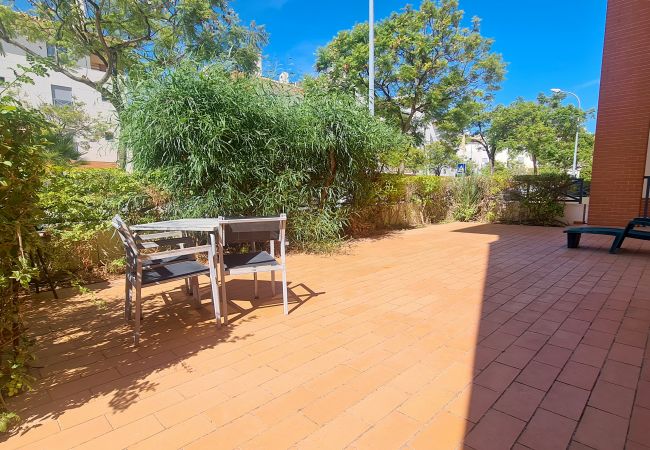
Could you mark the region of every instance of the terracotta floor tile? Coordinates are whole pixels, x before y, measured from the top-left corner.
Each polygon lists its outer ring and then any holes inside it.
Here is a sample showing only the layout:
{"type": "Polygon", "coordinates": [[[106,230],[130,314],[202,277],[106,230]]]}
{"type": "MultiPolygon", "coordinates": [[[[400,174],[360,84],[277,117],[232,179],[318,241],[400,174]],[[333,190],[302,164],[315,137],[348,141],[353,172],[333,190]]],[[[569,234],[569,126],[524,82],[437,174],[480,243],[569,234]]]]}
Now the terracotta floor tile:
{"type": "Polygon", "coordinates": [[[612,413],[627,419],[630,417],[635,396],[634,390],[629,388],[610,383],[601,379],[596,384],[591,394],[589,401],[589,405],[604,411],[612,413]]]}
{"type": "Polygon", "coordinates": [[[447,410],[457,415],[476,424],[481,418],[499,397],[499,393],[487,388],[481,386],[477,384],[472,384],[467,388],[447,406],[447,410]]]}
{"type": "Polygon", "coordinates": [[[586,390],[573,386],[559,382],[555,382],[542,402],[540,407],[574,420],[578,420],[581,415],[589,397],[590,392],[586,390]]]}
{"type": "Polygon", "coordinates": [[[574,439],[595,449],[601,450],[622,449],[625,443],[628,424],[628,421],[620,417],[591,407],[587,407],[575,433],[574,439]]]}
{"type": "Polygon", "coordinates": [[[472,430],[465,439],[465,443],[476,450],[485,450],[510,448],[515,442],[517,438],[525,426],[525,422],[495,410],[490,410],[472,430]]]}
{"type": "Polygon", "coordinates": [[[216,330],[208,298],[210,289],[207,277],[200,277],[203,306],[198,310],[189,305],[181,282],[147,288],[143,334],[139,348],[132,347],[132,325],[121,322],[123,277],[91,286],[108,306],[100,310],[68,288],[60,289],[59,309],[53,310],[47,293],[26,300],[25,315],[30,332],[36,337],[39,369],[36,391],[9,400],[25,422],[2,443],[1,447],[67,448],[97,439],[92,445],[173,448],[323,448],[325,443],[334,448],[498,448],[589,447],[638,449],[644,447],[650,404],[650,349],[647,344],[650,314],[649,242],[635,242],[635,250],[611,257],[606,237],[590,236],[600,249],[568,251],[562,229],[491,224],[449,223],[390,233],[377,239],[351,241],[345,252],[328,256],[288,254],[291,313],[284,317],[278,298],[270,300],[269,274],[260,274],[261,300],[252,302],[252,275],[228,279],[229,297],[250,311],[245,315],[231,314],[231,325],[216,330]],[[591,395],[571,443],[567,441],[572,419],[579,417],[586,391],[591,395]],[[633,420],[626,437],[629,413],[633,420]]]}
{"type": "Polygon", "coordinates": [[[519,439],[519,442],[533,449],[546,450],[544,449],[552,450],[566,448],[570,441],[577,422],[560,415],[545,410],[540,408],[536,412],[519,439]]]}
{"type": "Polygon", "coordinates": [[[633,346],[615,342],[612,346],[610,350],[608,358],[612,360],[640,367],[643,359],[643,349],[633,346]]]}
{"type": "Polygon", "coordinates": [[[397,410],[423,423],[428,422],[432,417],[436,415],[454,398],[458,395],[456,392],[449,391],[441,387],[435,381],[430,384],[414,395],[410,396],[397,410]]]}
{"type": "Polygon", "coordinates": [[[534,360],[543,363],[557,367],[561,368],[565,365],[572,353],[571,350],[547,344],[538,352],[534,358],[534,360]]]}
{"type": "Polygon", "coordinates": [[[517,381],[532,387],[545,391],[549,389],[560,372],[560,368],[545,364],[535,361],[531,361],[517,378],[517,381]]]}
{"type": "Polygon", "coordinates": [[[631,441],[650,447],[650,430],[648,426],[650,423],[650,409],[643,408],[635,405],[630,423],[629,438],[631,441]]]}
{"type": "Polygon", "coordinates": [[[544,397],[545,392],[517,382],[511,384],[495,404],[493,408],[525,421],[529,421],[534,412],[544,397]]]}
{"type": "Polygon", "coordinates": [[[358,439],[351,444],[351,448],[365,448],[369,449],[386,448],[401,448],[405,443],[416,431],[420,427],[420,423],[398,412],[393,412],[379,421],[369,430],[358,439]]]}
{"type": "Polygon", "coordinates": [[[612,360],[607,360],[602,370],[600,377],[603,380],[629,388],[635,389],[639,378],[640,371],[639,367],[627,364],[612,360]]]}
{"type": "Polygon", "coordinates": [[[602,367],[607,356],[607,350],[597,347],[585,344],[580,344],[575,350],[572,356],[571,355],[571,360],[576,362],[593,366],[598,368],[602,367]]]}
{"type": "Polygon", "coordinates": [[[536,352],[532,350],[514,345],[512,345],[498,357],[496,361],[515,368],[522,369],[526,366],[531,359],[535,356],[536,352]]]}
{"type": "Polygon", "coordinates": [[[503,392],[508,386],[517,376],[520,370],[497,362],[493,362],[483,371],[475,378],[475,383],[490,389],[496,392],[503,392]]]}
{"type": "Polygon", "coordinates": [[[579,363],[569,361],[560,374],[557,379],[562,382],[587,390],[591,390],[599,374],[599,369],[594,367],[579,363]]]}
{"type": "Polygon", "coordinates": [[[582,335],[562,330],[558,330],[548,341],[549,344],[573,350],[578,346],[578,344],[582,338],[582,335]]]}

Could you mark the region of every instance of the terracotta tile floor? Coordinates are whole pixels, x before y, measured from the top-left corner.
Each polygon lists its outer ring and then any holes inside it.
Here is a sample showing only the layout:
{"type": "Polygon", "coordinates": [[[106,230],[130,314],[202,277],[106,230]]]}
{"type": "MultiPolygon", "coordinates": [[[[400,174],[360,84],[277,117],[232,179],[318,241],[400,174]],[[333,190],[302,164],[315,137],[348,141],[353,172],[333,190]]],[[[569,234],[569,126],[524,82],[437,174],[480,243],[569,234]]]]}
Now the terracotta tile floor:
{"type": "MultiPolygon", "coordinates": [[[[35,392],[17,398],[13,404],[24,420],[23,425],[0,445],[4,448],[221,448],[472,448],[476,450],[512,448],[647,448],[650,444],[650,352],[647,345],[650,322],[650,242],[628,240],[619,256],[606,253],[612,238],[585,235],[582,249],[567,250],[562,229],[497,225],[447,224],[396,233],[386,237],[354,243],[344,254],[334,256],[290,255],[288,262],[292,303],[290,316],[283,317],[278,299],[251,304],[252,280],[246,279],[228,281],[230,295],[252,311],[217,332],[208,301],[198,310],[189,306],[178,282],[147,290],[141,347],[131,346],[131,328],[121,319],[122,280],[95,286],[94,294],[52,301],[47,294],[32,301],[26,319],[37,338],[39,374],[35,392]]],[[[262,281],[261,297],[270,295],[269,281],[262,281]]],[[[209,293],[207,279],[201,280],[204,299],[209,293]]]]}

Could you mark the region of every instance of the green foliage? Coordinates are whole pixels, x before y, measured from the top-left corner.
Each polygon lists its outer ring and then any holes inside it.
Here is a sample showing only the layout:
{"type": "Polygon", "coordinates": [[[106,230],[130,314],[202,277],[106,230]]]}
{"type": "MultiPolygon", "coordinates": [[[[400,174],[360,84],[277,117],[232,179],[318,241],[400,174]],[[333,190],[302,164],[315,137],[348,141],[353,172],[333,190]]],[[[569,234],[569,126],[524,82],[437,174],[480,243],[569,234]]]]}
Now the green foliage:
{"type": "Polygon", "coordinates": [[[478,176],[465,176],[455,178],[451,186],[451,217],[455,220],[463,222],[473,221],[481,219],[481,214],[485,208],[489,192],[489,178],[478,176]]]}
{"type": "Polygon", "coordinates": [[[508,193],[511,200],[517,201],[523,209],[521,222],[537,225],[557,225],[561,224],[559,220],[564,214],[564,204],[560,201],[568,190],[572,182],[569,176],[565,174],[548,173],[537,175],[524,175],[514,177],[511,189],[508,193]]]}
{"type": "MultiPolygon", "coordinates": [[[[422,124],[442,121],[450,111],[468,101],[478,98],[490,98],[490,92],[497,89],[505,71],[501,56],[491,51],[492,41],[482,36],[479,29],[480,20],[474,17],[470,27],[463,26],[463,11],[458,9],[458,0],[424,1],[417,10],[408,4],[401,13],[394,13],[388,18],[378,22],[375,27],[376,79],[374,88],[376,96],[376,112],[390,123],[416,138],[416,142],[420,143],[422,136],[422,124]]],[[[368,23],[357,24],[352,30],[341,32],[325,47],[318,50],[316,68],[333,86],[365,96],[368,91],[368,23]]]]}
{"type": "MultiPolygon", "coordinates": [[[[89,169],[57,166],[48,169],[42,188],[39,193],[39,204],[43,211],[42,223],[51,241],[45,250],[52,273],[74,271],[80,268],[88,270],[101,263],[109,264],[114,258],[109,239],[110,220],[117,212],[132,223],[155,219],[157,215],[156,204],[163,201],[163,197],[155,191],[139,177],[117,169],[89,169]]],[[[117,266],[111,265],[111,270],[117,270],[117,266]]]]}
{"type": "MultiPolygon", "coordinates": [[[[21,299],[19,289],[26,286],[37,273],[29,263],[29,253],[38,246],[36,227],[41,215],[37,202],[43,169],[49,144],[47,137],[51,132],[48,124],[38,112],[24,107],[12,97],[0,94],[0,411],[5,408],[3,396],[12,396],[29,388],[31,379],[28,370],[28,364],[33,358],[31,351],[31,341],[27,338],[21,315],[21,299]]],[[[7,427],[16,417],[8,413],[0,418],[0,427],[7,427]]]]}
{"type": "Polygon", "coordinates": [[[26,11],[19,10],[18,6],[0,6],[0,40],[16,45],[38,61],[47,62],[46,58],[41,57],[15,38],[24,36],[33,41],[44,41],[57,47],[55,58],[48,62],[52,69],[101,92],[119,110],[122,106],[122,81],[127,73],[131,76],[152,66],[165,67],[190,55],[203,62],[222,62],[233,70],[251,72],[255,70],[261,47],[266,41],[266,34],[263,28],[252,24],[248,27],[242,26],[237,15],[228,5],[227,0],[153,0],[145,2],[138,0],[127,0],[108,2],[57,0],[35,0],[30,2],[31,8],[26,11]],[[73,70],[78,60],[90,56],[95,64],[104,65],[105,75],[99,79],[91,79],[73,70]]]}
{"type": "Polygon", "coordinates": [[[20,417],[16,414],[12,412],[0,412],[0,433],[6,432],[16,423],[20,421],[20,417]]]}
{"type": "Polygon", "coordinates": [[[441,140],[426,145],[424,150],[425,154],[425,161],[424,166],[432,171],[436,175],[441,175],[442,170],[446,167],[453,168],[461,161],[457,154],[456,149],[457,147],[441,140]]]}
{"type": "MultiPolygon", "coordinates": [[[[363,180],[376,169],[381,155],[397,147],[406,148],[411,145],[407,138],[373,117],[350,96],[323,91],[316,85],[306,86],[304,92],[294,87],[242,76],[234,77],[217,68],[198,71],[192,66],[185,66],[153,76],[132,87],[130,101],[121,118],[123,144],[132,151],[134,168],[142,173],[154,172],[153,176],[172,196],[164,214],[173,217],[232,215],[265,215],[287,212],[290,217],[302,210],[319,217],[316,221],[330,221],[331,229],[342,230],[344,213],[336,211],[342,203],[350,203],[356,195],[363,180]]],[[[298,233],[295,228],[291,240],[297,245],[308,245],[311,238],[320,239],[319,235],[298,233]]]]}

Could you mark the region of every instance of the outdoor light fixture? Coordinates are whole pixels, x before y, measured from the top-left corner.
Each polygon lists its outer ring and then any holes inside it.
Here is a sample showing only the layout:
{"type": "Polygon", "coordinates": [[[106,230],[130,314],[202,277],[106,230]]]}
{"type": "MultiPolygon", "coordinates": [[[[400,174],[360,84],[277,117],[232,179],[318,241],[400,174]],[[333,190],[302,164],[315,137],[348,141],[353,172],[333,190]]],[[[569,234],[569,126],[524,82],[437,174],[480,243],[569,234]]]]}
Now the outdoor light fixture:
{"type": "MultiPolygon", "coordinates": [[[[577,177],[577,158],[579,135],[579,131],[580,125],[578,119],[575,140],[573,160],[572,173],[573,177],[577,177]]],[[[568,94],[573,96],[577,99],[578,105],[578,109],[581,110],[581,103],[580,99],[577,94],[557,88],[550,88],[551,91],[556,94],[563,93],[568,94]]]]}
{"type": "Polygon", "coordinates": [[[371,115],[374,115],[374,107],[375,97],[374,90],[375,68],[374,23],[374,0],[369,0],[369,71],[369,86],[368,99],[369,111],[371,115]]]}

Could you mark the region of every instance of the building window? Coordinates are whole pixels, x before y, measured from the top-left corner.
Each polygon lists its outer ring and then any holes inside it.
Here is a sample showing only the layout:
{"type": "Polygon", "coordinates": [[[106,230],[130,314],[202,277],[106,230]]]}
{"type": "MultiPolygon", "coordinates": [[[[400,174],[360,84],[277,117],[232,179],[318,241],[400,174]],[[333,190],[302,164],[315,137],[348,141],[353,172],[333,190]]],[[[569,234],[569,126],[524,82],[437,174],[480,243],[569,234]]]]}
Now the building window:
{"type": "Polygon", "coordinates": [[[73,104],[72,94],[72,90],[70,87],[66,87],[54,85],[51,86],[53,104],[56,106],[64,106],[73,104]]]}
{"type": "Polygon", "coordinates": [[[48,58],[52,58],[52,59],[56,58],[57,52],[56,46],[48,43],[47,45],[46,43],[47,56],[48,58]]]}

